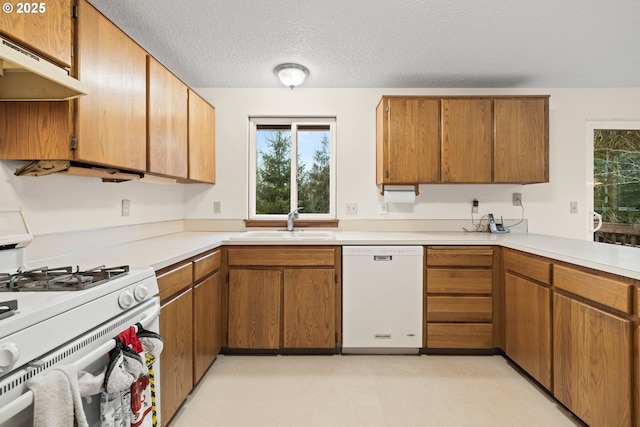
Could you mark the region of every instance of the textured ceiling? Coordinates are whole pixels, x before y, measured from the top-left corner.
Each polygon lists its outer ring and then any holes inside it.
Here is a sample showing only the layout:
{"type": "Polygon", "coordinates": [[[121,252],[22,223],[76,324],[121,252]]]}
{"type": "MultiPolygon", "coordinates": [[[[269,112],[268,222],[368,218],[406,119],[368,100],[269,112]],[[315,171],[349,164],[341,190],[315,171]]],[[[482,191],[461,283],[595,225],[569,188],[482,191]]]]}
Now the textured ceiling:
{"type": "Polygon", "coordinates": [[[192,87],[276,87],[280,85],[272,70],[280,63],[297,62],[307,67],[311,73],[303,87],[369,88],[479,87],[640,87],[640,0],[538,0],[520,1],[488,0],[296,0],[251,1],[244,0],[88,0],[154,56],[192,87]]]}

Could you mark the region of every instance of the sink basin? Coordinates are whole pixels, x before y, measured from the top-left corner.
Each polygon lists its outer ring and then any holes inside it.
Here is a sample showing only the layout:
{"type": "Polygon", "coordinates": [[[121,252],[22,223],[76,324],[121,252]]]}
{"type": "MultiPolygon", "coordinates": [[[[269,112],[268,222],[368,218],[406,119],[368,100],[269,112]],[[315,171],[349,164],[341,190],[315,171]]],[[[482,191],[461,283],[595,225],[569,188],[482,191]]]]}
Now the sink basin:
{"type": "Polygon", "coordinates": [[[334,240],[335,238],[333,231],[318,231],[296,230],[292,231],[282,230],[272,230],[268,231],[248,231],[236,236],[231,237],[231,240],[334,240]]]}

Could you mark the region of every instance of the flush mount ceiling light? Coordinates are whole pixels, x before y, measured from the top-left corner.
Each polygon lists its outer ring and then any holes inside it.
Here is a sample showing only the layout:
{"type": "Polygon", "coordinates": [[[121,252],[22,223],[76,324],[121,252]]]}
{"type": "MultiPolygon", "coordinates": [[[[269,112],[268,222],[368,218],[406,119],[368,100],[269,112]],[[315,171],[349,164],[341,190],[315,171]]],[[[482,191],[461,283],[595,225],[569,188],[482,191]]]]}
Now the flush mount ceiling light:
{"type": "Polygon", "coordinates": [[[309,70],[305,67],[301,65],[292,63],[288,63],[279,65],[275,68],[274,72],[278,77],[282,83],[292,89],[297,86],[303,83],[306,78],[309,74],[309,70]]]}

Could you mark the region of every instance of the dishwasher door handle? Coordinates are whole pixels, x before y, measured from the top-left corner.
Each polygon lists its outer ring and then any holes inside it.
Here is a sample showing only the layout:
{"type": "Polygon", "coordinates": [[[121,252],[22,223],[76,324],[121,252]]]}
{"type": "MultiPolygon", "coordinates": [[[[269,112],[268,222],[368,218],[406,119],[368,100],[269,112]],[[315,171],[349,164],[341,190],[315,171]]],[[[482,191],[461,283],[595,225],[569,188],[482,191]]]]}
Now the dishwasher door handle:
{"type": "Polygon", "coordinates": [[[390,255],[374,255],[374,261],[392,261],[392,256],[390,255]]]}

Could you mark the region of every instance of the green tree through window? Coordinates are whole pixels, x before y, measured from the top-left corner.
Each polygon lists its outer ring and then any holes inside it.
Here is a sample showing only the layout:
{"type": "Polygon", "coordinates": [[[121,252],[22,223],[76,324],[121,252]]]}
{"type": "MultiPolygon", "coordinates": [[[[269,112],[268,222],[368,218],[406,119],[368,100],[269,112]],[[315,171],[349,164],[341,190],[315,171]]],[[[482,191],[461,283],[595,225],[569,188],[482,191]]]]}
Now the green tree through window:
{"type": "Polygon", "coordinates": [[[305,213],[329,213],[330,189],[330,163],[329,142],[327,136],[322,136],[319,142],[320,147],[315,149],[313,155],[313,162],[309,170],[307,170],[308,165],[304,162],[300,160],[298,170],[298,197],[299,205],[303,207],[305,213]]]}
{"type": "Polygon", "coordinates": [[[290,210],[290,190],[291,158],[290,154],[291,136],[280,130],[278,131],[262,131],[269,132],[269,136],[265,135],[266,147],[259,149],[256,176],[256,213],[261,214],[287,214],[290,210]]]}

